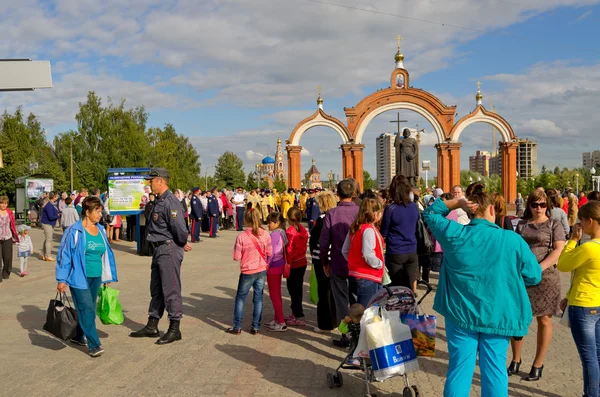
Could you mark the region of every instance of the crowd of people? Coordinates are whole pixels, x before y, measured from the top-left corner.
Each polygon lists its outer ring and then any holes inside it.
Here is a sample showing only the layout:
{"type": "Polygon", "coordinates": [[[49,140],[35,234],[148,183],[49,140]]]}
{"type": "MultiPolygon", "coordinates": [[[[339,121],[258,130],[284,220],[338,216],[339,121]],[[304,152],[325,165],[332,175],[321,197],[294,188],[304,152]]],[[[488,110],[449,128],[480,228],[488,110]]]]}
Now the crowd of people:
{"type": "MultiPolygon", "coordinates": [[[[274,315],[265,325],[270,332],[284,332],[290,327],[306,326],[303,285],[309,258],[317,280],[316,332],[329,333],[348,322],[352,307],[364,309],[383,286],[384,277],[389,275],[389,285],[407,287],[418,295],[417,280],[429,281],[431,271],[440,273],[433,309],[444,316],[450,357],[444,395],[468,396],[477,355],[480,361],[482,395],[508,395],[508,377],[520,373],[522,350],[530,324],[535,316],[537,326],[536,353],[525,381],[539,381],[543,376],[545,356],[552,341],[552,317],[566,315],[583,365],[584,396],[598,396],[600,380],[600,350],[597,345],[600,335],[600,192],[576,194],[540,188],[515,201],[518,217],[509,216],[503,196],[486,192],[479,182],[466,188],[455,186],[447,194],[440,189],[427,189],[423,197],[403,175],[397,175],[386,190],[360,192],[358,182],[349,178],[338,183],[336,192],[322,189],[279,192],[259,189],[246,192],[242,189],[202,192],[198,189],[170,192],[166,184],[152,193],[143,208],[150,256],[154,255],[148,326],[130,335],[134,337],[159,337],[157,325],[165,309],[169,312],[170,331],[156,342],[163,345],[181,339],[179,324],[182,313],[180,286],[168,291],[161,287],[160,259],[156,253],[164,244],[181,247],[180,262],[193,243],[200,242],[200,229],[217,238],[220,228],[239,230],[233,249],[233,259],[240,262],[240,272],[234,305],[233,324],[226,332],[237,335],[242,332],[244,304],[252,288],[254,311],[249,333],[258,334],[262,326],[263,292],[267,286],[274,315]],[[569,291],[561,291],[560,272],[572,272],[569,291]],[[284,277],[291,303],[289,313],[283,306],[281,288],[284,277]],[[506,368],[509,345],[513,357],[506,368]],[[177,222],[176,230],[166,224],[177,222]],[[157,218],[157,212],[164,213],[165,218],[157,218]]],[[[87,344],[91,357],[103,354],[95,327],[95,299],[100,285],[117,281],[116,265],[109,241],[118,239],[109,226],[116,227],[98,190],[90,198],[83,190],[73,198],[49,194],[41,210],[41,222],[46,238],[42,258],[52,260],[51,232],[58,220],[70,237],[62,240],[57,262],[58,291],[64,292],[69,285],[80,320],[80,329],[72,343],[87,344]],[[95,244],[77,245],[78,238],[95,244]]],[[[0,196],[0,251],[4,263],[3,278],[8,278],[6,261],[13,252],[4,248],[18,241],[22,275],[27,275],[27,258],[34,250],[25,228],[17,229],[6,198],[0,196]]],[[[344,333],[332,343],[343,348],[351,343],[344,333]]],[[[179,281],[179,272],[171,276],[179,281]]]]}

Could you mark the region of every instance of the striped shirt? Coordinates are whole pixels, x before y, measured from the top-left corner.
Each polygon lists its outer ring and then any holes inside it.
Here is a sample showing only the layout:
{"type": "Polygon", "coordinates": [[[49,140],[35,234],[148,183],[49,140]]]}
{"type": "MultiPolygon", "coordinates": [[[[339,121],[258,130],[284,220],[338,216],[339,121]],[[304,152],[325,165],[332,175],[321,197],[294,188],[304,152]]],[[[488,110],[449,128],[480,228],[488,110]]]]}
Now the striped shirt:
{"type": "Polygon", "coordinates": [[[255,274],[266,270],[268,265],[266,259],[267,257],[272,255],[271,237],[268,232],[261,228],[259,228],[259,237],[253,236],[251,227],[238,235],[235,242],[233,253],[233,259],[240,262],[241,274],[255,274]],[[261,252],[258,251],[256,245],[259,247],[261,252]]]}

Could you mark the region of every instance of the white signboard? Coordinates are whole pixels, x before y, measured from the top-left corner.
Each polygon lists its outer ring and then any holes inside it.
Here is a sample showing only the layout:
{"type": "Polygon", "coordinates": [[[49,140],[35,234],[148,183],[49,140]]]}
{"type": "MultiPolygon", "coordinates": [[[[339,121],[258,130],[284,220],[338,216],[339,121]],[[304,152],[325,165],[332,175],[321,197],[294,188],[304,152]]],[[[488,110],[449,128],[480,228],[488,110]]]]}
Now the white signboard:
{"type": "Polygon", "coordinates": [[[0,91],[21,90],[29,90],[43,88],[52,88],[52,80],[50,62],[46,61],[16,60],[0,60],[0,91]]]}

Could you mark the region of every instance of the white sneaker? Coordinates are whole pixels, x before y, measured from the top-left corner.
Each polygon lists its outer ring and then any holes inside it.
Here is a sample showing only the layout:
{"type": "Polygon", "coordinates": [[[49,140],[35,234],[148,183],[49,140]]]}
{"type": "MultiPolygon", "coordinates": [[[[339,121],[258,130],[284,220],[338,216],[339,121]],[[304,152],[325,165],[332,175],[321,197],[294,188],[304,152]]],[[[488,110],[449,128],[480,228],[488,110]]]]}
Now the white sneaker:
{"type": "Polygon", "coordinates": [[[276,320],[273,320],[266,324],[267,327],[271,327],[277,325],[277,324],[276,320]]]}
{"type": "Polygon", "coordinates": [[[330,330],[323,330],[318,327],[315,326],[314,328],[314,332],[322,334],[330,334],[333,332],[330,330]]]}
{"type": "Polygon", "coordinates": [[[272,326],[268,326],[268,330],[274,332],[283,332],[287,331],[288,328],[286,324],[284,323],[280,324],[276,324],[272,326]]]}

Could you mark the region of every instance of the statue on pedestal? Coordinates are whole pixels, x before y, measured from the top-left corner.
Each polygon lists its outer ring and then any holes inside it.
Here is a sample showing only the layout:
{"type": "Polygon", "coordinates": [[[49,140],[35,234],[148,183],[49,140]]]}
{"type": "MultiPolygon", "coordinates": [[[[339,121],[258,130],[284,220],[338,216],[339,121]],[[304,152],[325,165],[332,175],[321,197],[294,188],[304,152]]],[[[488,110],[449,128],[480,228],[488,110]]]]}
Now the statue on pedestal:
{"type": "Polygon", "coordinates": [[[419,178],[418,171],[418,145],[416,140],[410,137],[411,133],[409,129],[406,127],[403,131],[403,138],[397,133],[394,144],[396,151],[396,175],[401,174],[407,177],[412,186],[416,186],[419,178]]]}

